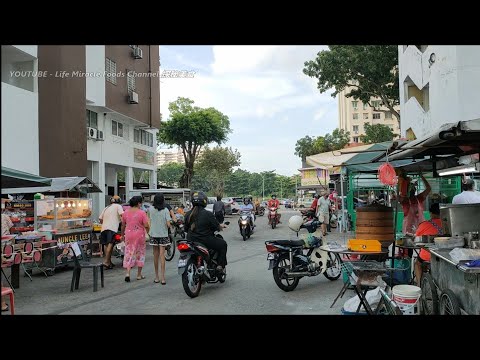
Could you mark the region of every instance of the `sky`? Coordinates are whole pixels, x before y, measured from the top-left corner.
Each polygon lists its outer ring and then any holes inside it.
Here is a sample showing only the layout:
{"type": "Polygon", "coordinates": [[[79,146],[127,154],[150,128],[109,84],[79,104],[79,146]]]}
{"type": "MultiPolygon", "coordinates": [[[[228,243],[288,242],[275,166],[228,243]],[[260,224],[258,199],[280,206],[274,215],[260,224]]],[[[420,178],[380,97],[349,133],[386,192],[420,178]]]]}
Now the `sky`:
{"type": "Polygon", "coordinates": [[[195,71],[193,77],[175,78],[161,78],[160,89],[160,109],[164,120],[169,117],[168,104],[181,96],[194,100],[195,105],[203,108],[214,107],[229,117],[231,130],[228,142],[222,145],[237,149],[241,154],[241,169],[256,172],[275,170],[278,174],[290,176],[298,173],[301,163],[300,158],[294,154],[295,142],[306,135],[317,136],[332,132],[338,125],[338,107],[337,100],[331,96],[332,91],[320,94],[315,80],[303,74],[304,62],[314,59],[319,51],[327,49],[326,46],[200,46],[160,46],[161,71],[168,70],[180,70],[195,71]]]}

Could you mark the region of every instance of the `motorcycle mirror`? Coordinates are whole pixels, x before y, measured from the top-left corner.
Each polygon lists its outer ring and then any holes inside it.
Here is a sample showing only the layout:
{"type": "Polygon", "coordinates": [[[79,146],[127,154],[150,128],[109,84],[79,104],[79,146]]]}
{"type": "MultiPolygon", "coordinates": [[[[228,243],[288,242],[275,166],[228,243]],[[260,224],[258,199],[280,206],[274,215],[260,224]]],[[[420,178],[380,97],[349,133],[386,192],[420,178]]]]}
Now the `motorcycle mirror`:
{"type": "Polygon", "coordinates": [[[226,221],[228,222],[224,222],[224,225],[228,225],[226,226],[230,225],[230,222],[226,221]]]}

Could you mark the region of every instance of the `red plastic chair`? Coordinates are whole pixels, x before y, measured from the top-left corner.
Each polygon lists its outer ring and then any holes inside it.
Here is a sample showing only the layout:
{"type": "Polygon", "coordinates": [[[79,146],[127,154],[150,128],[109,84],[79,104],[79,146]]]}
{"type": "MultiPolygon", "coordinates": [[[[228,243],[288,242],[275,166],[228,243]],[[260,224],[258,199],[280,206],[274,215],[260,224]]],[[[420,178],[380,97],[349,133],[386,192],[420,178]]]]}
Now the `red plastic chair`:
{"type": "Polygon", "coordinates": [[[14,303],[14,295],[12,289],[8,287],[2,287],[1,294],[2,297],[9,295],[10,305],[10,309],[11,315],[14,315],[14,308],[15,310],[14,303]]]}

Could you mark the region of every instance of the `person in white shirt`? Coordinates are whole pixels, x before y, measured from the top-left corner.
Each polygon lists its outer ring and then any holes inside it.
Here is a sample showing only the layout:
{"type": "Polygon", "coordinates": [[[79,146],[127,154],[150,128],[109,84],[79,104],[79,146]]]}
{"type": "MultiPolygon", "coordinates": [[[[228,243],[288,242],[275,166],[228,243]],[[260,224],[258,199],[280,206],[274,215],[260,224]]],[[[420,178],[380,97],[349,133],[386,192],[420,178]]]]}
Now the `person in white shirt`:
{"type": "Polygon", "coordinates": [[[111,204],[104,209],[99,218],[102,225],[100,236],[100,243],[104,248],[104,260],[103,264],[106,269],[112,269],[114,265],[111,260],[111,257],[115,240],[115,236],[119,230],[119,226],[123,212],[124,212],[122,206],[120,205],[121,199],[119,196],[116,195],[111,198],[111,204]]]}
{"type": "Polygon", "coordinates": [[[321,196],[318,201],[317,205],[316,216],[318,217],[320,224],[321,222],[321,227],[323,236],[327,235],[327,225],[329,222],[329,215],[330,201],[328,198],[328,193],[324,191],[322,191],[321,196]]]}
{"type": "Polygon", "coordinates": [[[480,203],[480,193],[476,191],[475,191],[474,187],[475,183],[472,179],[467,179],[463,184],[464,191],[460,194],[457,195],[453,197],[452,204],[467,204],[480,203]]]}

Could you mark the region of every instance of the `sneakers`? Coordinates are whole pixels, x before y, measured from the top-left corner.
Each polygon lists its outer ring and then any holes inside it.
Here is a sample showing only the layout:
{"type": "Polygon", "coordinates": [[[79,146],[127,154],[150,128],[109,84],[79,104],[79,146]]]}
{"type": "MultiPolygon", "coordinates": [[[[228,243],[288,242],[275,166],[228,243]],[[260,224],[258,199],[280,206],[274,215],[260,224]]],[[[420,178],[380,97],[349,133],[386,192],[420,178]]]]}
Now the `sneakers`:
{"type": "Polygon", "coordinates": [[[226,273],[226,269],[223,267],[219,265],[219,267],[218,265],[216,269],[217,271],[217,272],[225,274],[226,273]]]}

